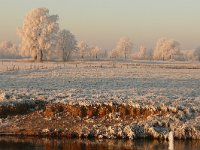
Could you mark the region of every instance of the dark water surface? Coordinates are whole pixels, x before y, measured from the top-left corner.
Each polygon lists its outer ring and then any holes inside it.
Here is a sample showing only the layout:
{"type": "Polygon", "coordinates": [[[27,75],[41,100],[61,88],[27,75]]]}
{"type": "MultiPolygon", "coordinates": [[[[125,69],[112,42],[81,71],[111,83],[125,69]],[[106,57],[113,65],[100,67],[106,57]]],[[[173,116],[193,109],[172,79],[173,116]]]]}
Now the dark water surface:
{"type": "MultiPolygon", "coordinates": [[[[52,150],[50,149],[57,150],[109,150],[141,150],[167,150],[168,148],[168,142],[166,141],[150,140],[98,140],[76,139],[68,139],[64,138],[60,139],[51,138],[23,137],[17,137],[1,136],[0,139],[0,150],[52,150]]],[[[196,140],[190,141],[185,141],[187,140],[183,141],[175,141],[174,146],[174,150],[200,150],[200,141],[196,140]]]]}

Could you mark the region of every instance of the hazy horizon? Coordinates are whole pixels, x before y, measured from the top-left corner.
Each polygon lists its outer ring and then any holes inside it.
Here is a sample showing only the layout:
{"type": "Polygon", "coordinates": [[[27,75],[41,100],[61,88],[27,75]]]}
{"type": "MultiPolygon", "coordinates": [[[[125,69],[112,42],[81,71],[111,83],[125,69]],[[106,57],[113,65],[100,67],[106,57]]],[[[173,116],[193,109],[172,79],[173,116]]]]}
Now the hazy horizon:
{"type": "Polygon", "coordinates": [[[60,19],[59,18],[60,27],[68,29],[75,35],[78,40],[84,40],[91,45],[96,45],[105,49],[112,49],[120,37],[125,36],[129,37],[133,42],[135,48],[142,44],[149,48],[153,48],[158,38],[163,37],[173,38],[181,43],[181,49],[194,49],[200,45],[200,30],[197,30],[200,25],[200,19],[198,15],[200,12],[199,6],[200,2],[196,0],[192,2],[186,0],[178,1],[163,1],[155,0],[151,1],[137,0],[120,0],[116,1],[112,0],[107,1],[105,0],[98,1],[86,0],[83,1],[79,0],[70,0],[66,1],[62,0],[58,1],[48,0],[40,0],[28,1],[24,0],[18,1],[4,0],[0,0],[1,4],[0,9],[1,26],[0,31],[0,41],[6,40],[10,40],[17,43],[19,42],[19,38],[16,33],[16,28],[22,25],[24,17],[28,11],[34,8],[43,7],[49,8],[51,14],[58,14],[60,19]]]}

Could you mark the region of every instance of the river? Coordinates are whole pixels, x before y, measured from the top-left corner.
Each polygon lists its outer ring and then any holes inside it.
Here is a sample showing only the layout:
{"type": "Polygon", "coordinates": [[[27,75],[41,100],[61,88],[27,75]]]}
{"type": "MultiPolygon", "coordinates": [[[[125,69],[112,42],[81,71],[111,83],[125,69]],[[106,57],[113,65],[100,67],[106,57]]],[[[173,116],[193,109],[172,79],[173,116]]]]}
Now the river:
{"type": "MultiPolygon", "coordinates": [[[[0,139],[0,150],[48,150],[52,149],[59,150],[108,150],[140,150],[168,150],[169,145],[168,141],[150,140],[110,140],[100,139],[96,140],[94,139],[90,140],[86,139],[75,139],[59,138],[61,139],[55,138],[50,138],[28,137],[19,137],[5,136],[1,136],[0,139]]],[[[174,150],[199,150],[200,148],[200,141],[196,140],[191,141],[189,140],[176,140],[174,143],[174,150]]]]}

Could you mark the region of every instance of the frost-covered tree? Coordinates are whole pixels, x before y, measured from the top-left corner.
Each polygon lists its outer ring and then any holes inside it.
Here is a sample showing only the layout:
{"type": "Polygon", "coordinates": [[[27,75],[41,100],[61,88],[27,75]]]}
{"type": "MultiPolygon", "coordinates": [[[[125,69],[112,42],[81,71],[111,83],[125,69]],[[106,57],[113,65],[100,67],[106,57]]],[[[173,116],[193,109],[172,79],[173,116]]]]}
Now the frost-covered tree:
{"type": "Polygon", "coordinates": [[[63,30],[58,33],[57,46],[58,52],[61,54],[63,61],[69,60],[71,56],[72,52],[76,50],[76,46],[77,42],[74,35],[69,31],[67,30],[63,30]]]}
{"type": "Polygon", "coordinates": [[[132,42],[129,38],[123,37],[121,38],[120,38],[116,46],[115,50],[119,52],[123,55],[124,55],[125,60],[126,59],[128,54],[130,54],[133,47],[133,43],[132,42]]]}
{"type": "Polygon", "coordinates": [[[36,8],[27,13],[24,20],[23,25],[22,27],[18,29],[18,32],[21,39],[21,53],[26,56],[31,56],[35,59],[33,60],[41,61],[45,59],[51,55],[53,48],[55,48],[56,42],[56,35],[59,29],[59,26],[57,22],[58,20],[58,15],[51,15],[49,14],[49,10],[46,8],[36,8]]]}
{"type": "Polygon", "coordinates": [[[148,58],[147,54],[147,50],[145,46],[141,45],[139,49],[136,53],[133,54],[133,59],[142,59],[140,60],[144,59],[143,60],[148,58]]]}
{"type": "Polygon", "coordinates": [[[84,41],[79,41],[81,42],[78,42],[77,46],[79,51],[79,55],[80,55],[83,60],[84,58],[87,54],[88,54],[89,48],[88,44],[84,41]]]}
{"type": "Polygon", "coordinates": [[[96,58],[97,60],[98,56],[98,55],[101,51],[101,47],[100,49],[97,45],[96,47],[92,48],[90,54],[91,52],[91,56],[96,58]]]}
{"type": "Polygon", "coordinates": [[[195,61],[196,60],[196,56],[195,58],[194,53],[195,49],[190,49],[192,50],[185,50],[184,52],[185,60],[190,61],[195,61]]]}
{"type": "Polygon", "coordinates": [[[172,39],[162,38],[160,38],[157,42],[154,50],[153,57],[154,59],[159,60],[169,60],[173,58],[173,57],[181,54],[180,51],[180,47],[179,49],[180,45],[179,42],[176,41],[172,39]]]}
{"type": "Polygon", "coordinates": [[[0,48],[3,49],[9,49],[13,47],[13,43],[10,41],[2,41],[0,45],[0,48]]]}
{"type": "Polygon", "coordinates": [[[109,57],[112,58],[117,59],[120,55],[120,51],[117,49],[112,49],[109,53],[109,57]]]}
{"type": "Polygon", "coordinates": [[[148,59],[150,59],[151,60],[153,56],[153,49],[147,49],[146,53],[148,57],[148,59]]]}
{"type": "Polygon", "coordinates": [[[193,55],[195,56],[198,61],[200,61],[200,47],[199,47],[195,49],[193,55]]]}
{"type": "Polygon", "coordinates": [[[185,50],[184,52],[185,60],[192,61],[200,61],[200,47],[195,48],[197,49],[185,50]]]}
{"type": "Polygon", "coordinates": [[[0,58],[4,58],[9,59],[18,58],[20,57],[19,53],[19,49],[17,45],[15,45],[10,41],[2,41],[0,45],[0,58]]]}
{"type": "Polygon", "coordinates": [[[146,46],[145,48],[142,44],[139,49],[138,56],[140,59],[145,59],[146,55],[146,46]]]}

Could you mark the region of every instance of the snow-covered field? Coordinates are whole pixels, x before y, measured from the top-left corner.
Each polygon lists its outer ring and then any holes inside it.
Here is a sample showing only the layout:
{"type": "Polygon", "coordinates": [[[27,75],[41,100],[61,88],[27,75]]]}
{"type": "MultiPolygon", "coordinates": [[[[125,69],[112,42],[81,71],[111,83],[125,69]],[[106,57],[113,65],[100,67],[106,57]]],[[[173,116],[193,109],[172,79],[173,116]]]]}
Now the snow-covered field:
{"type": "Polygon", "coordinates": [[[200,98],[200,64],[166,64],[134,63],[124,63],[102,62],[85,62],[57,63],[35,63],[13,62],[4,62],[0,64],[0,89],[13,93],[36,94],[63,95],[67,94],[68,96],[67,100],[106,101],[125,101],[129,100],[138,101],[142,103],[148,103],[163,102],[163,103],[176,105],[177,103],[183,103],[186,101],[194,101],[200,98]]]}
{"type": "MultiPolygon", "coordinates": [[[[174,110],[177,114],[177,116],[166,116],[163,121],[167,118],[169,122],[172,122],[173,128],[180,126],[180,128],[190,127],[196,130],[200,127],[200,63],[165,62],[141,61],[125,62],[103,61],[98,62],[94,61],[88,62],[75,61],[66,63],[56,62],[35,63],[27,62],[0,62],[0,105],[2,105],[18,101],[35,100],[41,99],[52,103],[77,104],[87,106],[93,104],[103,104],[112,105],[113,103],[138,105],[141,107],[145,106],[162,107],[174,110]],[[171,118],[174,121],[170,121],[171,118]]],[[[150,121],[152,119],[148,118],[146,119],[150,121]]],[[[162,122],[163,117],[160,121],[162,122]]]]}

